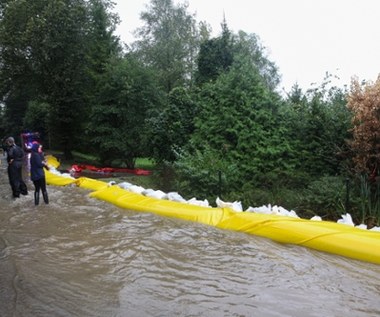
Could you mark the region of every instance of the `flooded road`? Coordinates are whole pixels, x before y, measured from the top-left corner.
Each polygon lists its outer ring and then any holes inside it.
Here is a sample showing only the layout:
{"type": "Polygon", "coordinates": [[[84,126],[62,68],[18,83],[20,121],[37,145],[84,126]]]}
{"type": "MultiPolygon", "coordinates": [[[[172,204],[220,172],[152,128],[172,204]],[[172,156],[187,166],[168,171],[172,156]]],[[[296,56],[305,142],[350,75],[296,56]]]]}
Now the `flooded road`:
{"type": "Polygon", "coordinates": [[[261,317],[282,316],[302,317],[309,316],[380,316],[380,266],[353,260],[300,247],[279,244],[266,239],[237,232],[225,231],[199,224],[120,209],[112,205],[88,197],[89,192],[81,188],[48,186],[50,205],[34,206],[32,197],[33,185],[28,181],[29,195],[13,201],[3,160],[0,169],[0,317],[8,317],[115,316],[119,317],[170,316],[257,316],[261,317]]]}

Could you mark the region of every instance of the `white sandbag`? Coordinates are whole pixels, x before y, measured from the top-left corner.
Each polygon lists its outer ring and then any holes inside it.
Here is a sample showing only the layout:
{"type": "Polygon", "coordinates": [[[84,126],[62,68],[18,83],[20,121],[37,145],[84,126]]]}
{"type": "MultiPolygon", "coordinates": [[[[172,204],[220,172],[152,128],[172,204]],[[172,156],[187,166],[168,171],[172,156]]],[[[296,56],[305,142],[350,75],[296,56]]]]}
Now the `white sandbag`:
{"type": "Polygon", "coordinates": [[[186,202],[188,203],[188,204],[200,206],[206,207],[210,207],[208,200],[206,199],[202,201],[200,200],[195,199],[197,198],[192,198],[186,202]]]}
{"type": "Polygon", "coordinates": [[[150,188],[146,189],[145,189],[140,193],[142,194],[146,196],[147,196],[155,192],[156,191],[150,188]]]}
{"type": "Polygon", "coordinates": [[[131,186],[126,189],[131,192],[141,194],[144,190],[144,188],[140,186],[134,185],[131,186]]]}
{"type": "Polygon", "coordinates": [[[218,197],[217,196],[216,203],[219,208],[229,208],[237,212],[242,212],[243,210],[242,205],[240,201],[230,202],[225,202],[223,201],[218,197]]]}
{"type": "Polygon", "coordinates": [[[275,204],[272,209],[272,213],[275,214],[283,216],[291,217],[295,218],[299,218],[299,217],[295,212],[294,210],[289,211],[281,206],[276,206],[275,204]]]}
{"type": "Polygon", "coordinates": [[[360,229],[367,230],[367,225],[364,224],[360,224],[356,226],[355,227],[360,229]]]}
{"type": "Polygon", "coordinates": [[[260,207],[251,207],[251,206],[245,211],[258,213],[265,214],[271,214],[272,212],[271,205],[266,206],[264,205],[260,207]]]}
{"type": "Polygon", "coordinates": [[[160,190],[152,190],[154,191],[147,192],[145,195],[148,197],[150,197],[158,199],[163,199],[166,195],[167,194],[160,190]]]}
{"type": "Polygon", "coordinates": [[[118,186],[124,189],[127,189],[132,186],[132,184],[128,182],[121,182],[123,183],[119,183],[118,186]]]}
{"type": "Polygon", "coordinates": [[[348,213],[345,214],[340,216],[343,217],[337,221],[339,223],[351,226],[354,226],[354,223],[353,223],[351,215],[348,213]]]}
{"type": "Polygon", "coordinates": [[[169,192],[169,194],[168,192],[164,198],[165,199],[172,201],[181,202],[186,202],[186,201],[181,195],[176,192],[169,192]]]}

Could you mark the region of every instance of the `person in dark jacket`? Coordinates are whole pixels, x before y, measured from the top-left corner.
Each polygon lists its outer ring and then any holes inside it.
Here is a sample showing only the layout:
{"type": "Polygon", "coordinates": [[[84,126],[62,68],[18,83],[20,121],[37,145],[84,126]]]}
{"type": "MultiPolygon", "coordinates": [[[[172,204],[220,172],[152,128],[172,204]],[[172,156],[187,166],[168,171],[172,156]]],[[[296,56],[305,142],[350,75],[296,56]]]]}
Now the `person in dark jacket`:
{"type": "Polygon", "coordinates": [[[42,145],[37,143],[32,144],[30,160],[30,171],[31,179],[35,187],[34,198],[35,205],[39,204],[40,191],[42,191],[43,198],[45,203],[48,204],[49,202],[48,195],[46,187],[46,180],[45,176],[44,167],[49,169],[47,164],[44,158],[42,150],[42,145]]]}
{"type": "Polygon", "coordinates": [[[20,198],[20,193],[27,196],[28,192],[27,187],[23,179],[22,174],[22,168],[24,156],[24,152],[21,147],[16,145],[13,137],[9,137],[6,141],[7,148],[6,149],[7,155],[8,169],[7,167],[9,181],[11,186],[12,192],[14,198],[20,198]]]}

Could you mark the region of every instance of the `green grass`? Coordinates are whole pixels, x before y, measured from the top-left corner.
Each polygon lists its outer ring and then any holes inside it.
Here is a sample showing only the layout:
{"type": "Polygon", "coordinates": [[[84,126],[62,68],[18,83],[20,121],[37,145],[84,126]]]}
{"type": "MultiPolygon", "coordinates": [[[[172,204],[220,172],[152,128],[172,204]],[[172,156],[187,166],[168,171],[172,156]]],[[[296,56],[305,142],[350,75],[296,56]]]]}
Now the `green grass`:
{"type": "Polygon", "coordinates": [[[151,159],[145,158],[138,158],[136,161],[136,168],[138,168],[152,170],[155,168],[155,164],[151,159]]]}
{"type": "MultiPolygon", "coordinates": [[[[73,156],[73,160],[65,160],[62,151],[54,150],[50,150],[45,153],[50,154],[56,157],[62,164],[67,165],[71,165],[79,163],[100,166],[99,158],[95,155],[82,153],[75,151],[72,152],[73,156]]],[[[137,158],[136,161],[135,168],[146,169],[151,170],[155,168],[155,163],[151,159],[145,158],[137,158]]],[[[112,166],[118,166],[119,158],[112,161],[112,166]]]]}

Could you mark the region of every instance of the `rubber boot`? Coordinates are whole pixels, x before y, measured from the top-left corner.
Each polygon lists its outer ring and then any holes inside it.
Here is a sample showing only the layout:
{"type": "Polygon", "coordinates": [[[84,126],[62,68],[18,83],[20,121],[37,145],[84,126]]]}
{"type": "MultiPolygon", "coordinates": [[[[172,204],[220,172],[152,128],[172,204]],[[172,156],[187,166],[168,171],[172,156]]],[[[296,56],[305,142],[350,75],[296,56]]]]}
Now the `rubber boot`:
{"type": "Polygon", "coordinates": [[[43,191],[43,193],[42,191],[43,197],[45,204],[49,204],[48,194],[47,191],[43,191]]]}
{"type": "Polygon", "coordinates": [[[39,205],[39,192],[35,192],[34,195],[34,199],[35,205],[39,205]]]}

